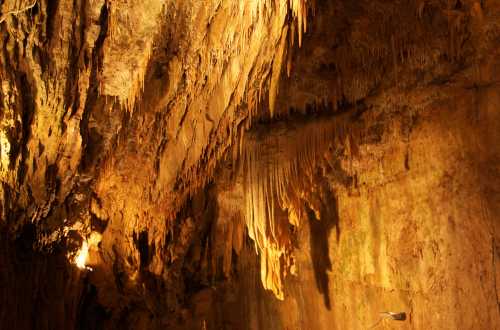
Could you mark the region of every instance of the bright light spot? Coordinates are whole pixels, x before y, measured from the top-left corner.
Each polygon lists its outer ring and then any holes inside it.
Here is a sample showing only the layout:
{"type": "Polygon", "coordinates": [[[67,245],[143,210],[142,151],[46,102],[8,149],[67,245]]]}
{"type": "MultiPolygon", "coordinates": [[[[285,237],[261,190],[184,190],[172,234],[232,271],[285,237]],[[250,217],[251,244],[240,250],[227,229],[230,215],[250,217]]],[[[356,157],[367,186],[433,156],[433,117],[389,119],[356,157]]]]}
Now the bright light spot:
{"type": "MultiPolygon", "coordinates": [[[[88,238],[84,239],[80,248],[75,254],[71,253],[68,255],[68,259],[80,269],[85,269],[91,272],[93,269],[87,265],[89,257],[89,251],[97,252],[100,243],[102,239],[102,235],[97,232],[91,232],[90,235],[83,236],[88,238]]],[[[77,230],[78,223],[76,223],[71,227],[64,227],[64,234],[68,235],[69,230],[77,230]]],[[[92,260],[93,263],[97,260],[92,260]]]]}
{"type": "Polygon", "coordinates": [[[74,260],[77,267],[81,269],[88,269],[88,267],[86,267],[86,262],[88,257],[88,253],[89,249],[88,244],[86,241],[83,241],[82,247],[81,247],[76,256],[74,260]]]}
{"type": "Polygon", "coordinates": [[[88,240],[88,245],[91,247],[97,248],[99,243],[100,243],[102,239],[102,235],[99,233],[95,231],[93,231],[90,235],[89,239],[88,240]]]}

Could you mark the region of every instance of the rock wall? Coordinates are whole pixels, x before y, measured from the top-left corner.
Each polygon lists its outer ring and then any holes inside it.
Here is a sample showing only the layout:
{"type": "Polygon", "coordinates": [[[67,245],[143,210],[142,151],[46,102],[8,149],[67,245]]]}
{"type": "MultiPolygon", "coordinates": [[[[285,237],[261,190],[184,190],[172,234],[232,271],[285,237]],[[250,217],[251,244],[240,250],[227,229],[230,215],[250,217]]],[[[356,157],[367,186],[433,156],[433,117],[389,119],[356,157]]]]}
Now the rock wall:
{"type": "MultiPolygon", "coordinates": [[[[389,329],[493,329],[500,326],[500,307],[498,298],[499,250],[500,147],[496,141],[500,141],[500,87],[497,82],[480,86],[463,85],[454,78],[447,83],[431,86],[400,95],[389,93],[367,100],[367,111],[358,119],[365,122],[361,139],[351,146],[336,147],[325,156],[331,167],[323,174],[334,195],[323,203],[332,204],[337,211],[318,220],[312,212],[306,223],[301,224],[296,244],[297,276],[287,276],[284,301],[279,301],[259,286],[258,262],[250,244],[241,255],[233,283],[216,290],[212,294],[220,305],[215,311],[205,311],[210,316],[226,321],[213,328],[242,329],[368,329],[372,326],[389,329]],[[406,312],[406,322],[385,319],[378,323],[384,311],[406,312]]],[[[196,316],[198,321],[208,316],[202,313],[196,316]]],[[[496,70],[489,66],[487,72],[496,70]]]]}

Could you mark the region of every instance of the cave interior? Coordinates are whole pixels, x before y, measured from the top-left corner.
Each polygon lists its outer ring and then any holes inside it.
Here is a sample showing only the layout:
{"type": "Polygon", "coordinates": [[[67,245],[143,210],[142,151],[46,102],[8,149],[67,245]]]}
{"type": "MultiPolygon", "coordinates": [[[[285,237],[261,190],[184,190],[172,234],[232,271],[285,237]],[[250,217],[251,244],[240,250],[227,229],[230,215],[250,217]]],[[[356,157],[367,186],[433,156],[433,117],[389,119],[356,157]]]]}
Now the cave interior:
{"type": "Polygon", "coordinates": [[[0,0],[0,329],[29,330],[193,329],[292,330],[368,329],[500,329],[500,1],[489,0],[0,0]]]}

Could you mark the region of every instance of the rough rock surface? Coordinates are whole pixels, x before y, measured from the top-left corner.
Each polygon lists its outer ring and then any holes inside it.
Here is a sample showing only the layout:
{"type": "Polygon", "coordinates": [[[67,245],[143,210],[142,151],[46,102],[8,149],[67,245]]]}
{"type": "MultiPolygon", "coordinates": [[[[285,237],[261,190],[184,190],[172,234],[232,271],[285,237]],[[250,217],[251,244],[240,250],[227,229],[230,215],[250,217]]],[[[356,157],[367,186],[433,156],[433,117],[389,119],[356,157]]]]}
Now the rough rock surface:
{"type": "MultiPolygon", "coordinates": [[[[499,165],[500,149],[487,142],[499,140],[499,84],[470,88],[452,80],[448,84],[430,86],[405,94],[406,101],[393,103],[391,94],[368,99],[365,103],[378,121],[365,120],[367,112],[357,120],[364,122],[362,133],[354,152],[342,146],[326,153],[325,160],[330,166],[318,180],[326,182],[331,192],[330,199],[322,198],[334,209],[317,220],[313,212],[300,228],[296,246],[297,276],[287,277],[283,302],[261,289],[258,263],[251,248],[243,252],[232,282],[219,289],[223,298],[213,298],[215,303],[222,301],[221,306],[208,313],[209,317],[229,318],[229,328],[250,329],[367,329],[376,324],[384,311],[406,311],[407,322],[385,321],[377,325],[382,329],[496,329],[500,323],[498,299],[498,245],[499,165]],[[438,95],[430,100],[427,95],[438,95]]],[[[200,314],[198,320],[208,317],[200,314]]]]}
{"type": "Polygon", "coordinates": [[[366,329],[377,322],[382,311],[406,311],[406,322],[381,321],[380,328],[445,329],[492,329],[500,327],[499,291],[500,259],[500,5],[495,0],[411,0],[407,1],[241,0],[167,1],[83,0],[0,0],[0,182],[0,328],[31,329],[332,329],[366,329]]]}

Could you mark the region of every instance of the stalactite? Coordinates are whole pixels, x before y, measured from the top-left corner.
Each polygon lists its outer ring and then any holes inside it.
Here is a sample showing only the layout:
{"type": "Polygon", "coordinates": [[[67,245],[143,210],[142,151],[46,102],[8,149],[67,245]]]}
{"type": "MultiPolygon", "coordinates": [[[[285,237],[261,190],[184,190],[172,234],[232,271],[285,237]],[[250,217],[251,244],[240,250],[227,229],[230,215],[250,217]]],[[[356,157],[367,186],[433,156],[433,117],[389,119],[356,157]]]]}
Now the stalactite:
{"type": "MultiPolygon", "coordinates": [[[[273,2],[268,0],[258,0],[260,1],[242,2],[237,8],[236,13],[242,16],[242,25],[246,26],[266,24],[273,20],[280,23],[273,29],[280,28],[281,32],[272,32],[278,36],[278,50],[274,52],[270,65],[265,65],[261,70],[262,79],[258,79],[252,83],[259,88],[246,90],[246,85],[251,82],[252,77],[248,77],[248,82],[236,84],[230,94],[226,89],[228,102],[224,107],[240,107],[246,110],[246,114],[243,118],[244,124],[235,134],[235,138],[224,128],[230,128],[234,124],[229,117],[224,119],[228,122],[219,123],[219,128],[214,138],[214,142],[202,149],[200,162],[182,169],[182,173],[177,176],[175,186],[184,193],[177,194],[174,199],[165,209],[170,219],[175,218],[176,212],[185,200],[208,183],[212,178],[219,160],[227,156],[229,152],[237,153],[234,148],[241,151],[244,131],[250,127],[255,119],[274,115],[275,101],[278,93],[279,85],[284,63],[293,49],[288,45],[293,44],[289,31],[291,25],[296,26],[297,34],[301,35],[305,29],[304,23],[307,16],[307,11],[311,4],[306,0],[302,0],[291,3],[284,1],[273,2]],[[261,106],[266,99],[269,103],[269,107],[261,106]],[[291,17],[291,23],[285,19],[288,13],[291,17]],[[247,104],[241,104],[244,100],[247,104]],[[204,173],[200,177],[199,173],[204,173]]],[[[130,96],[125,98],[128,110],[132,110],[142,93],[143,80],[138,79],[134,81],[130,96]]],[[[224,70],[221,80],[230,79],[231,70],[224,70]]],[[[151,53],[144,59],[144,73],[147,67],[151,53]]],[[[242,45],[246,44],[250,41],[239,38],[240,42],[246,41],[242,45]]],[[[238,53],[237,57],[244,56],[244,53],[238,53]]],[[[253,72],[249,73],[254,76],[253,72]]]]}
{"type": "MultiPolygon", "coordinates": [[[[273,127],[273,134],[262,136],[263,132],[254,132],[248,133],[242,147],[242,158],[240,172],[244,177],[245,205],[245,220],[249,236],[254,242],[256,251],[260,255],[261,267],[261,278],[264,288],[270,290],[280,299],[284,299],[283,282],[285,275],[295,269],[290,225],[297,227],[300,226],[302,211],[302,197],[311,185],[312,174],[323,154],[334,141],[346,139],[345,117],[338,117],[334,119],[327,119],[294,127],[287,122],[287,127],[273,127]]],[[[313,207],[317,214],[317,218],[320,218],[318,207],[313,207]]]]}

